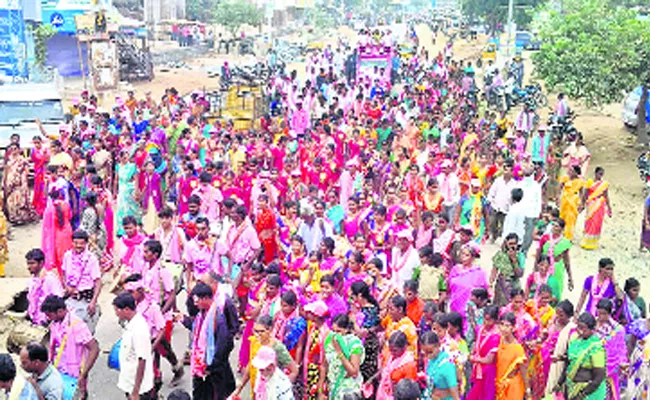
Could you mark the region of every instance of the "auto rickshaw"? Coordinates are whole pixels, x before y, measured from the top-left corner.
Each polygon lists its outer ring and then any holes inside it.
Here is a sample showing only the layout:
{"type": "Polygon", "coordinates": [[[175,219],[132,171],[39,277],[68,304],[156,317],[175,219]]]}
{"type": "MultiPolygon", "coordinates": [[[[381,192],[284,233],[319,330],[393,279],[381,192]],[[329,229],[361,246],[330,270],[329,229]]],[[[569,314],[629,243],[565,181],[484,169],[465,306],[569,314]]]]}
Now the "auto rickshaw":
{"type": "Polygon", "coordinates": [[[488,62],[489,60],[496,61],[496,57],[498,49],[498,43],[495,41],[489,41],[486,45],[482,53],[480,58],[476,62],[477,67],[481,68],[484,62],[488,62]]]}

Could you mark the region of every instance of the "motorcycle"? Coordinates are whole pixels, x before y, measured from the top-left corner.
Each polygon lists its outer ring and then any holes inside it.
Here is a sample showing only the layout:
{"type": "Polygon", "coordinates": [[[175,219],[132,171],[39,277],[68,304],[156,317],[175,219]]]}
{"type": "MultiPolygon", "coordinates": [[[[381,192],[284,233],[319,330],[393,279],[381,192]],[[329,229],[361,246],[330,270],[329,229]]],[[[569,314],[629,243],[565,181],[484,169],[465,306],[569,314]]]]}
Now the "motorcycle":
{"type": "Polygon", "coordinates": [[[494,107],[498,112],[505,111],[507,108],[505,90],[503,86],[498,86],[490,89],[488,99],[488,107],[494,107]]]}
{"type": "Polygon", "coordinates": [[[569,114],[563,117],[558,116],[554,114],[550,116],[547,123],[552,137],[559,137],[561,142],[566,138],[564,137],[576,136],[577,131],[573,123],[576,117],[575,113],[569,110],[569,114]]]}
{"type": "Polygon", "coordinates": [[[545,107],[548,105],[548,99],[543,93],[540,85],[537,83],[532,85],[528,85],[522,88],[515,86],[507,89],[508,97],[508,108],[514,107],[521,103],[533,103],[540,106],[545,107]]]}

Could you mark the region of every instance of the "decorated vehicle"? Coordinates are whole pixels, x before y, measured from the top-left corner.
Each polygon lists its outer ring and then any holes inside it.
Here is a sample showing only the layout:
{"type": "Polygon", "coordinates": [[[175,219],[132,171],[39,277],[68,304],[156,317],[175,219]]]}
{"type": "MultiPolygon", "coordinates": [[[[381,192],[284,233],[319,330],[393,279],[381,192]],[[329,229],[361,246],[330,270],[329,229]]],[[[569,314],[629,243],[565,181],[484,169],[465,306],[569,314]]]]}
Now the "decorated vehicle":
{"type": "Polygon", "coordinates": [[[370,80],[379,79],[385,83],[390,83],[392,64],[393,49],[391,46],[379,45],[361,45],[359,48],[357,63],[357,75],[358,79],[363,79],[370,78],[370,80]]]}

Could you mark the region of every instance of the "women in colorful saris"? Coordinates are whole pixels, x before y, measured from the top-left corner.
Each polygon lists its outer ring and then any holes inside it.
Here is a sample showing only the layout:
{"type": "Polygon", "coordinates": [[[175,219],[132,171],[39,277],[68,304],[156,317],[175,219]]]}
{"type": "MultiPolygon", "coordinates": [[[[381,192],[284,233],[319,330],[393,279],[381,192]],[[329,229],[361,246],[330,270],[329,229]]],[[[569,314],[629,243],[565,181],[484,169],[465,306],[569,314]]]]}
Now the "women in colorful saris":
{"type": "Polygon", "coordinates": [[[29,190],[28,176],[30,168],[29,163],[16,143],[7,148],[7,163],[4,167],[4,178],[3,185],[4,193],[6,216],[9,222],[13,224],[22,224],[31,222],[34,218],[34,211],[31,206],[31,202],[29,197],[30,189],[29,190]]]}
{"type": "Polygon", "coordinates": [[[442,349],[441,340],[435,332],[427,331],[421,338],[420,344],[424,367],[427,377],[427,384],[425,391],[424,398],[433,398],[445,400],[460,400],[460,392],[456,366],[452,360],[449,354],[442,349]]]}
{"type": "Polygon", "coordinates": [[[615,300],[617,297],[622,299],[623,295],[616,282],[614,272],[614,262],[608,258],[603,258],[599,260],[598,274],[586,277],[580,299],[577,306],[577,310],[581,311],[586,301],[586,307],[585,311],[590,313],[595,316],[597,315],[596,308],[601,299],[606,299],[615,300]]]}
{"type": "MultiPolygon", "coordinates": [[[[280,369],[288,371],[287,375],[292,383],[296,380],[299,371],[297,363],[293,360],[289,352],[283,343],[272,335],[273,319],[268,315],[261,315],[255,322],[253,331],[254,336],[250,337],[250,361],[254,359],[260,349],[265,346],[272,348],[276,354],[277,364],[280,369]]],[[[259,372],[251,361],[248,365],[243,373],[241,382],[233,393],[233,397],[237,397],[242,390],[250,380],[251,388],[255,388],[259,372]]]]}
{"type": "Polygon", "coordinates": [[[291,243],[293,236],[297,233],[301,220],[298,216],[298,207],[297,202],[289,201],[284,204],[285,215],[278,217],[277,225],[278,225],[280,241],[282,245],[282,249],[285,253],[289,253],[291,243]]]}
{"type": "MultiPolygon", "coordinates": [[[[246,340],[252,337],[253,333],[254,322],[259,315],[262,307],[262,302],[266,297],[265,292],[267,291],[266,282],[264,275],[264,266],[259,263],[254,263],[248,272],[248,276],[243,280],[244,284],[248,285],[248,296],[245,308],[244,321],[245,321],[244,330],[242,336],[243,339],[239,354],[239,365],[238,370],[241,371],[247,366],[250,359],[250,340],[246,340]]],[[[272,286],[271,291],[272,297],[276,296],[272,294],[277,288],[272,286]]]]}
{"type": "Polygon", "coordinates": [[[98,204],[98,198],[97,194],[93,192],[88,192],[85,199],[87,205],[82,212],[80,228],[86,232],[89,236],[89,250],[93,252],[97,257],[98,261],[102,259],[106,250],[106,230],[103,222],[104,218],[104,212],[102,206],[98,204]]]}
{"type": "Polygon", "coordinates": [[[461,249],[460,256],[461,263],[456,265],[451,271],[448,278],[449,288],[449,309],[460,314],[464,319],[466,316],[466,304],[469,300],[473,289],[479,287],[488,288],[487,274],[482,268],[474,263],[479,254],[478,249],[474,244],[467,244],[461,249]]]}
{"type": "Polygon", "coordinates": [[[596,321],[590,313],[582,313],[578,319],[576,332],[571,337],[567,352],[568,364],[566,375],[567,394],[569,399],[600,400],[605,400],[607,392],[605,380],[606,376],[606,353],[601,340],[595,333],[596,321]]]}
{"type": "Polygon", "coordinates": [[[570,301],[564,300],[557,304],[555,318],[548,330],[548,335],[546,340],[542,342],[540,352],[542,360],[542,370],[537,372],[541,374],[546,383],[545,394],[548,396],[560,391],[560,381],[566,365],[566,357],[570,336],[576,330],[576,325],[572,320],[574,313],[574,308],[570,301]]]}
{"type": "Polygon", "coordinates": [[[581,176],[581,172],[580,167],[574,166],[569,169],[568,175],[565,175],[560,178],[561,190],[560,198],[558,202],[560,206],[560,218],[565,221],[564,236],[569,240],[573,240],[575,232],[575,228],[580,210],[580,203],[585,183],[581,176]]]}
{"type": "Polygon", "coordinates": [[[355,317],[356,335],[362,339],[365,353],[365,358],[361,366],[361,373],[365,382],[369,382],[376,387],[376,375],[378,368],[378,360],[380,352],[380,345],[377,333],[380,323],[380,311],[379,304],[375,298],[371,295],[369,286],[364,282],[356,282],[351,287],[351,299],[357,310],[355,317]]]}
{"type": "MultiPolygon", "coordinates": [[[[287,291],[281,295],[281,311],[275,314],[273,326],[272,335],[283,343],[296,364],[299,366],[303,359],[303,355],[307,334],[307,322],[305,318],[300,315],[297,308],[298,304],[298,298],[293,291],[287,291]]],[[[297,379],[294,384],[294,393],[297,398],[302,398],[302,379],[297,379]]]]}
{"type": "Polygon", "coordinates": [[[481,191],[481,184],[479,179],[471,179],[471,191],[461,197],[457,210],[455,220],[455,225],[472,229],[474,233],[474,239],[480,243],[483,239],[487,237],[486,227],[489,226],[489,218],[488,203],[481,191]]]}
{"type": "Polygon", "coordinates": [[[604,171],[602,167],[595,168],[595,175],[594,180],[588,180],[585,186],[586,190],[584,194],[583,205],[586,209],[584,235],[580,244],[582,248],[592,250],[598,248],[603,223],[606,215],[610,217],[613,216],[608,193],[609,183],[603,179],[604,171]]]}
{"type": "Polygon", "coordinates": [[[363,255],[359,252],[353,252],[348,261],[347,267],[343,273],[343,278],[342,295],[345,300],[349,299],[351,294],[350,289],[355,282],[364,282],[369,277],[363,269],[365,262],[363,255]]]}
{"type": "Polygon", "coordinates": [[[599,300],[596,306],[597,310],[595,334],[602,341],[606,354],[606,364],[607,372],[606,385],[607,393],[606,400],[616,400],[620,399],[620,388],[621,380],[629,366],[628,361],[627,350],[625,338],[625,329],[612,318],[613,304],[609,299],[604,298],[599,300]]]}
{"type": "Polygon", "coordinates": [[[592,157],[584,144],[582,134],[578,133],[575,141],[570,144],[564,152],[562,163],[565,168],[567,168],[567,172],[570,173],[572,167],[578,166],[582,172],[588,171],[589,162],[592,157]]]}
{"type": "Polygon", "coordinates": [[[294,235],[291,239],[291,246],[290,251],[287,255],[285,261],[286,268],[281,269],[284,273],[284,280],[291,282],[299,282],[303,285],[308,285],[309,283],[307,277],[309,264],[309,260],[305,251],[304,239],[298,235],[294,235]]]}
{"type": "Polygon", "coordinates": [[[466,398],[468,400],[494,399],[496,395],[496,354],[500,341],[500,333],[498,325],[498,307],[494,306],[489,306],[485,309],[483,325],[478,328],[474,349],[469,359],[472,363],[471,384],[471,388],[466,398]]]}
{"type": "Polygon", "coordinates": [[[630,332],[633,343],[632,344],[633,349],[630,358],[630,373],[627,381],[626,398],[638,400],[650,400],[650,321],[644,318],[635,321],[629,325],[628,330],[630,332]]]}
{"type": "Polygon", "coordinates": [[[525,346],[529,355],[528,375],[533,399],[537,400],[543,398],[546,390],[546,375],[540,373],[543,366],[543,362],[542,347],[544,342],[548,337],[549,327],[555,316],[555,309],[549,305],[552,298],[552,290],[548,285],[542,284],[539,289],[537,297],[527,301],[524,307],[526,311],[533,319],[539,329],[536,342],[528,342],[525,346]]]}
{"type": "Polygon", "coordinates": [[[328,397],[331,400],[344,400],[348,395],[353,396],[360,396],[362,391],[363,376],[360,372],[360,366],[364,363],[365,354],[362,342],[353,332],[353,323],[346,314],[340,314],[334,318],[332,325],[332,329],[327,336],[324,342],[324,350],[325,356],[322,368],[327,371],[328,397]]]}
{"type": "Polygon", "coordinates": [[[511,293],[511,302],[500,310],[501,316],[511,312],[515,317],[515,329],[514,334],[517,339],[529,352],[530,348],[530,342],[538,337],[540,328],[533,317],[526,311],[525,305],[524,292],[520,289],[514,289],[511,293]]]}
{"type": "Polygon", "coordinates": [[[514,314],[509,312],[500,317],[499,329],[501,334],[501,339],[496,354],[496,400],[515,400],[524,399],[528,387],[526,370],[527,360],[523,346],[518,342],[515,336],[515,329],[516,319],[514,314]]]}
{"type": "Polygon", "coordinates": [[[92,176],[90,180],[90,189],[97,194],[98,200],[98,204],[102,207],[104,216],[103,222],[106,233],[106,250],[107,254],[112,254],[114,244],[115,230],[114,232],[115,216],[113,210],[113,197],[108,189],[104,188],[102,179],[98,176],[92,176]]]}
{"type": "Polygon", "coordinates": [[[305,390],[305,400],[319,400],[321,392],[325,389],[322,385],[325,381],[325,377],[320,374],[325,372],[321,368],[325,358],[325,354],[324,343],[329,331],[328,325],[326,323],[326,318],[329,314],[327,305],[320,300],[305,305],[304,310],[310,322],[308,326],[307,341],[305,346],[303,366],[303,374],[305,390]]]}
{"type": "Polygon", "coordinates": [[[623,311],[622,309],[623,314],[621,319],[625,321],[626,327],[638,320],[646,318],[647,308],[644,298],[639,295],[640,291],[640,284],[638,280],[634,278],[628,278],[625,282],[624,288],[623,311]]]}
{"type": "Polygon", "coordinates": [[[69,203],[63,198],[63,194],[57,190],[53,190],[50,194],[50,200],[44,213],[42,228],[42,248],[45,254],[46,270],[56,269],[60,277],[63,277],[61,269],[64,254],[72,247],[72,238],[71,213],[69,203]]]}
{"type": "Polygon", "coordinates": [[[361,209],[359,201],[356,197],[351,197],[348,202],[348,213],[343,223],[343,233],[350,243],[354,242],[354,237],[359,233],[363,233],[367,232],[367,224],[365,220],[368,216],[368,214],[366,210],[361,209]]]}
{"type": "Polygon", "coordinates": [[[550,260],[552,274],[557,281],[558,288],[557,291],[561,297],[563,293],[565,271],[568,277],[568,285],[569,291],[573,291],[573,278],[570,264],[569,251],[572,245],[570,241],[562,235],[565,224],[563,220],[559,219],[554,222],[550,233],[543,235],[540,240],[536,256],[538,260],[542,254],[546,254],[550,260]]]}
{"type": "Polygon", "coordinates": [[[261,244],[263,249],[263,261],[266,265],[278,257],[277,235],[278,231],[277,221],[274,213],[269,204],[269,197],[263,194],[258,197],[258,203],[259,211],[256,218],[255,227],[261,244]]]}
{"type": "MultiPolygon", "coordinates": [[[[116,173],[118,178],[117,191],[117,221],[121,221],[128,216],[139,216],[139,211],[138,204],[136,200],[136,187],[135,183],[138,172],[136,165],[130,161],[128,152],[122,151],[120,154],[120,162],[116,167],[116,173]]],[[[124,230],[120,223],[117,233],[118,237],[124,235],[124,230]]]]}
{"type": "Polygon", "coordinates": [[[139,188],[141,208],[144,212],[142,221],[144,230],[147,234],[153,234],[159,224],[157,214],[162,208],[164,202],[163,195],[162,180],[160,174],[155,169],[155,163],[151,160],[145,161],[144,172],[139,177],[139,188]]]}
{"type": "Polygon", "coordinates": [[[41,138],[37,136],[33,140],[34,147],[31,152],[30,158],[33,163],[34,173],[34,188],[31,205],[39,216],[43,216],[47,201],[47,187],[45,179],[46,171],[46,167],[50,157],[47,149],[42,146],[43,143],[41,138]]]}
{"type": "Polygon", "coordinates": [[[519,237],[514,233],[509,233],[504,240],[500,250],[496,252],[492,259],[492,270],[490,276],[490,285],[494,284],[494,297],[493,304],[500,306],[507,304],[510,300],[510,293],[512,289],[520,287],[519,278],[523,275],[525,260],[519,250],[519,237]]]}
{"type": "Polygon", "coordinates": [[[382,369],[380,382],[376,397],[377,400],[389,400],[394,398],[393,393],[394,385],[403,379],[410,379],[415,380],[417,376],[417,364],[414,354],[407,349],[409,346],[409,341],[404,333],[400,331],[394,331],[387,341],[387,346],[390,350],[387,354],[388,358],[384,368],[382,369]]]}
{"type": "Polygon", "coordinates": [[[551,288],[552,296],[551,303],[556,304],[560,298],[559,290],[557,281],[550,269],[550,260],[548,256],[542,253],[537,260],[534,272],[529,275],[526,281],[525,292],[525,299],[532,299],[538,297],[539,289],[542,285],[547,285],[551,288]]]}
{"type": "Polygon", "coordinates": [[[644,200],[642,227],[640,239],[640,251],[645,251],[650,249],[650,195],[644,200]]]}

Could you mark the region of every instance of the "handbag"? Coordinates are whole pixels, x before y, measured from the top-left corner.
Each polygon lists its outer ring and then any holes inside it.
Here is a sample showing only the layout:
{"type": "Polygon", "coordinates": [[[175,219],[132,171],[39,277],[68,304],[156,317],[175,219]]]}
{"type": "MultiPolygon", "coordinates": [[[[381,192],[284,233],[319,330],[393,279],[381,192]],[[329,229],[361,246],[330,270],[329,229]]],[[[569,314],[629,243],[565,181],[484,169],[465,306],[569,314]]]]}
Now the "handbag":
{"type": "Polygon", "coordinates": [[[120,363],[119,358],[121,345],[121,341],[122,339],[121,338],[117,340],[117,341],[112,347],[108,357],[108,367],[119,371],[120,369],[120,363]]]}

